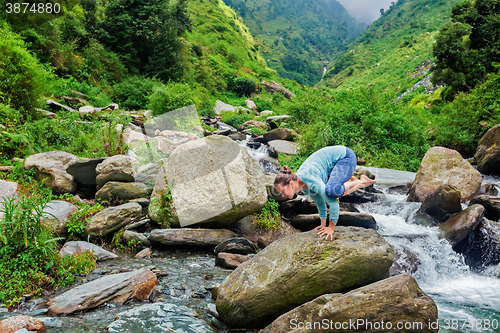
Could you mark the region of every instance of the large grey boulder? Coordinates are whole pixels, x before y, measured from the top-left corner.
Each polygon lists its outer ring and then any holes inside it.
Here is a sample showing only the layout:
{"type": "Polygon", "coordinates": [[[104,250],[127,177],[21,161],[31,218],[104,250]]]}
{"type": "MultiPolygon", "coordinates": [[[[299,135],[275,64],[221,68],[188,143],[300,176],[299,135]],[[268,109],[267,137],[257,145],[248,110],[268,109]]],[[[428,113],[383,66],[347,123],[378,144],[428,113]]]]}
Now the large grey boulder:
{"type": "Polygon", "coordinates": [[[53,200],[48,203],[46,208],[43,211],[45,217],[42,221],[48,224],[59,236],[63,236],[66,232],[66,225],[67,221],[71,218],[74,213],[78,211],[78,207],[66,201],[58,200],[53,200]]]}
{"type": "Polygon", "coordinates": [[[214,247],[221,243],[237,236],[235,233],[226,229],[199,229],[183,228],[181,229],[156,229],[152,230],[148,238],[153,243],[172,246],[210,246],[214,247]]]}
{"type": "Polygon", "coordinates": [[[116,315],[115,321],[110,324],[107,328],[107,333],[137,333],[139,328],[141,332],[155,333],[176,332],[205,333],[214,333],[218,331],[213,328],[204,320],[190,308],[185,306],[168,303],[154,303],[152,304],[146,304],[121,312],[116,315]]]}
{"type": "Polygon", "coordinates": [[[422,160],[409,194],[408,201],[423,202],[427,196],[436,191],[442,185],[449,184],[461,193],[461,202],[465,202],[470,200],[481,185],[482,179],[482,175],[469,164],[457,151],[441,147],[433,147],[428,150],[422,160]]]}
{"type": "Polygon", "coordinates": [[[75,193],[77,185],[72,175],[66,172],[69,165],[79,160],[79,157],[69,153],[61,151],[53,151],[44,153],[36,154],[27,157],[24,162],[24,168],[28,170],[34,167],[35,171],[35,178],[49,188],[52,188],[54,192],[59,194],[66,193],[75,193]]]}
{"type": "Polygon", "coordinates": [[[199,140],[191,141],[180,146],[170,155],[158,173],[151,197],[151,203],[149,207],[149,216],[155,221],[161,223],[166,222],[172,227],[186,226],[196,224],[204,224],[214,227],[222,227],[227,226],[247,215],[260,211],[265,204],[267,199],[264,175],[258,163],[249,155],[245,149],[229,138],[217,135],[213,135],[199,140]]]}
{"type": "Polygon", "coordinates": [[[295,234],[273,243],[257,254],[251,260],[240,266],[220,284],[216,302],[217,310],[224,322],[231,327],[262,328],[269,324],[280,315],[300,305],[326,293],[344,292],[389,277],[389,269],[393,262],[394,252],[391,246],[376,231],[354,227],[337,227],[333,236],[333,241],[320,238],[315,231],[295,234]]]}
{"type": "Polygon", "coordinates": [[[71,241],[65,243],[63,247],[61,248],[60,253],[61,257],[64,257],[66,254],[73,255],[82,253],[86,251],[90,251],[93,254],[97,261],[101,261],[115,259],[119,259],[119,256],[111,252],[105,250],[98,246],[94,244],[83,241],[71,241]]]}
{"type": "Polygon", "coordinates": [[[483,173],[489,174],[491,173],[495,174],[500,175],[500,124],[499,124],[492,128],[491,128],[484,134],[479,143],[474,157],[476,161],[478,170],[483,173]]]}
{"type": "Polygon", "coordinates": [[[137,203],[127,203],[122,205],[107,208],[94,215],[89,221],[87,227],[87,233],[92,237],[105,237],[123,228],[128,224],[142,216],[142,207],[137,203]]]}
{"type": "Polygon", "coordinates": [[[124,155],[114,155],[114,156],[107,158],[101,163],[97,165],[96,170],[97,175],[96,177],[97,189],[100,189],[105,183],[109,181],[126,182],[135,182],[136,173],[135,168],[138,167],[138,161],[132,157],[124,155]]]}
{"type": "Polygon", "coordinates": [[[154,287],[158,282],[155,274],[148,269],[144,268],[139,270],[117,274],[112,274],[74,288],[50,300],[47,304],[51,313],[58,314],[69,314],[94,308],[105,302],[123,303],[129,300],[143,301],[147,299],[154,287]]]}
{"type": "Polygon", "coordinates": [[[110,201],[114,199],[127,200],[131,199],[147,197],[149,192],[148,188],[145,184],[136,182],[124,182],[108,181],[99,189],[95,195],[95,198],[107,201],[110,201]]]}
{"type": "Polygon", "coordinates": [[[454,246],[456,245],[465,238],[477,227],[484,215],[485,210],[483,206],[478,204],[475,204],[470,206],[466,209],[459,213],[455,215],[439,226],[440,232],[440,237],[446,238],[451,245],[454,246]]]}
{"type": "Polygon", "coordinates": [[[344,294],[325,294],[282,315],[260,333],[275,333],[296,332],[300,333],[345,332],[438,332],[439,328],[438,321],[438,310],[434,301],[420,289],[414,278],[408,274],[404,273],[354,290],[344,294]]]}

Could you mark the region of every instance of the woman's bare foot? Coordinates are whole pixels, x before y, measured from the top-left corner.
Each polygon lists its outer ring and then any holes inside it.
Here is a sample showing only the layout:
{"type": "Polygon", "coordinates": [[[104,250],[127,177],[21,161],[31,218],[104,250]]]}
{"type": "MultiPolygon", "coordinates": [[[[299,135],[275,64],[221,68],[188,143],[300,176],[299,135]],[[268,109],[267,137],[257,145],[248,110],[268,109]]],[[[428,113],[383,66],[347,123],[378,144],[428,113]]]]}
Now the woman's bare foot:
{"type": "Polygon", "coordinates": [[[375,181],[377,180],[373,180],[368,177],[365,175],[361,175],[360,177],[360,181],[362,182],[364,186],[362,187],[367,187],[377,182],[375,181]]]}
{"type": "Polygon", "coordinates": [[[356,181],[359,179],[354,176],[351,176],[349,180],[347,181],[356,181]]]}

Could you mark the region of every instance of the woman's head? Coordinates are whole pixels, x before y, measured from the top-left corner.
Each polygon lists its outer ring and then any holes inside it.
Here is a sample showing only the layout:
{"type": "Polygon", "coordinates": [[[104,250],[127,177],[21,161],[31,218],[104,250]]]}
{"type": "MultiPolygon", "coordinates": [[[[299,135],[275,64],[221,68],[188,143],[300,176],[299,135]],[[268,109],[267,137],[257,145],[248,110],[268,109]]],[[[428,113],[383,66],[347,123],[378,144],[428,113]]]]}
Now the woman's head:
{"type": "Polygon", "coordinates": [[[280,170],[276,177],[274,181],[274,186],[277,191],[283,196],[291,199],[294,195],[299,190],[298,185],[299,185],[298,181],[299,179],[296,174],[294,174],[288,166],[283,166],[280,170]]]}

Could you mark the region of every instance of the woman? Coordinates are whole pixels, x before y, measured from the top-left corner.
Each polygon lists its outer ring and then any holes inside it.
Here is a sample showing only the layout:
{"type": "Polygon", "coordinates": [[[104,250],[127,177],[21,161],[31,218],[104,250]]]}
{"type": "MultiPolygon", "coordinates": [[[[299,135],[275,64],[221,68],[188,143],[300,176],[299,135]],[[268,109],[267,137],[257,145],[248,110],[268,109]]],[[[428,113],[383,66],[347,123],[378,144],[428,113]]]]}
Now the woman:
{"type": "Polygon", "coordinates": [[[312,230],[319,230],[318,235],[322,237],[326,235],[325,240],[329,237],[333,241],[333,233],[339,217],[339,207],[338,198],[351,193],[360,188],[374,184],[376,181],[371,179],[364,175],[361,175],[360,180],[353,176],[355,169],[357,160],[353,151],[345,146],[331,146],[320,149],[307,158],[295,174],[291,170],[288,166],[284,166],[275,178],[274,185],[275,189],[283,196],[292,199],[294,194],[301,190],[312,198],[317,206],[321,221],[321,225],[312,230]],[[328,227],[326,223],[327,213],[326,204],[328,204],[330,209],[330,222],[328,227]]]}

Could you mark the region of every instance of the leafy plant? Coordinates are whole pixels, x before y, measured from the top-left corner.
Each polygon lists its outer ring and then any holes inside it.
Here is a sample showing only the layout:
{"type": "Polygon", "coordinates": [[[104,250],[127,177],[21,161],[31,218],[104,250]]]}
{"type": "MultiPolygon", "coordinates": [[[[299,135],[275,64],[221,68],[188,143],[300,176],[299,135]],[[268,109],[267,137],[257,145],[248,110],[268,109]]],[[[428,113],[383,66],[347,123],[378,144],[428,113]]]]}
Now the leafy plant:
{"type": "Polygon", "coordinates": [[[176,83],[170,82],[169,84],[155,87],[147,105],[153,112],[153,115],[157,116],[173,110],[181,108],[195,103],[194,97],[194,93],[189,85],[182,83],[176,83]]]}
{"type": "Polygon", "coordinates": [[[254,225],[258,228],[266,231],[270,229],[276,230],[280,229],[281,223],[281,215],[279,211],[279,203],[269,197],[263,209],[259,213],[254,215],[252,221],[254,225]]]}
{"type": "Polygon", "coordinates": [[[67,194],[60,197],[63,199],[66,199],[79,207],[79,210],[75,212],[67,222],[66,225],[69,240],[78,240],[83,239],[86,231],[86,227],[88,222],[90,218],[98,212],[105,208],[99,203],[91,205],[89,203],[72,200],[72,195],[67,194]]]}
{"type": "Polygon", "coordinates": [[[157,207],[157,215],[160,219],[159,223],[163,228],[168,229],[170,228],[170,222],[171,216],[170,209],[172,197],[172,191],[174,184],[174,179],[172,181],[160,197],[152,199],[150,204],[154,207],[157,207]]]}
{"type": "Polygon", "coordinates": [[[46,225],[41,220],[48,215],[42,211],[47,207],[50,197],[42,193],[28,197],[23,195],[17,198],[4,199],[1,212],[5,214],[0,221],[0,301],[9,306],[14,306],[20,301],[20,297],[26,293],[39,294],[45,289],[59,287],[74,281],[74,274],[87,273],[95,267],[95,259],[92,254],[86,253],[76,256],[66,256],[62,258],[59,254],[56,243],[60,238],[54,238],[52,230],[46,225]]]}

